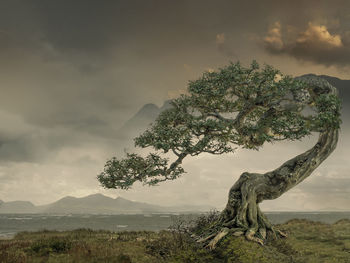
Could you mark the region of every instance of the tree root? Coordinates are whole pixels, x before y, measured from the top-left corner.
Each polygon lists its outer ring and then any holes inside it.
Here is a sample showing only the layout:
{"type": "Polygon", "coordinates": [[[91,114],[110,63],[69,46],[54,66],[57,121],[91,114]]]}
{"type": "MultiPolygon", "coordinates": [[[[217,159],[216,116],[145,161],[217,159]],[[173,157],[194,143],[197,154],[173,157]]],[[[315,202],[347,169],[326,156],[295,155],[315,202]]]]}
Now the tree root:
{"type": "Polygon", "coordinates": [[[217,235],[217,233],[213,233],[213,234],[206,236],[208,237],[201,238],[197,240],[198,243],[202,243],[207,241],[211,239],[217,235]]]}
{"type": "Polygon", "coordinates": [[[254,236],[256,233],[256,231],[252,229],[248,229],[245,234],[246,239],[249,241],[251,241],[259,243],[260,245],[264,245],[264,241],[263,240],[259,238],[254,236]]]}
{"type": "Polygon", "coordinates": [[[277,230],[274,231],[278,231],[277,232],[280,236],[285,238],[288,237],[287,233],[281,232],[283,231],[277,230]]]}
{"type": "Polygon", "coordinates": [[[220,231],[213,233],[201,238],[197,238],[197,242],[205,245],[203,246],[211,250],[215,249],[217,244],[226,236],[229,234],[231,234],[236,237],[245,235],[246,240],[258,243],[258,244],[263,246],[267,238],[267,231],[271,233],[274,238],[283,238],[287,237],[287,234],[279,230],[272,227],[267,229],[265,228],[259,228],[257,231],[252,228],[248,229],[244,231],[240,228],[231,228],[223,227],[220,231]]]}
{"type": "MultiPolygon", "coordinates": [[[[229,234],[233,236],[245,236],[246,240],[258,243],[258,244],[263,246],[265,242],[271,239],[275,239],[287,237],[287,234],[277,229],[273,226],[262,212],[259,207],[255,202],[247,202],[243,200],[242,202],[231,204],[219,216],[219,217],[207,224],[206,227],[203,227],[198,231],[202,233],[194,238],[205,247],[211,250],[215,249],[218,243],[229,234]],[[231,209],[232,205],[235,209],[231,209]]],[[[240,199],[231,199],[235,201],[240,199]]]]}
{"type": "Polygon", "coordinates": [[[224,237],[229,233],[229,229],[228,228],[224,228],[217,234],[216,234],[214,238],[210,241],[206,247],[210,249],[211,250],[215,249],[217,243],[224,237]]]}

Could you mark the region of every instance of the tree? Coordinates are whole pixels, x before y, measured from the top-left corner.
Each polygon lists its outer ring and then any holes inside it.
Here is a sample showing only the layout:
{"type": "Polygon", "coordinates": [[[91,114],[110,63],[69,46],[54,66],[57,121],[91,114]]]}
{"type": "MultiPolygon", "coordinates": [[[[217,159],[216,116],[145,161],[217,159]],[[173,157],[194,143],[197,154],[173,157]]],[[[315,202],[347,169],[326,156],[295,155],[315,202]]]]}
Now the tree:
{"type": "Polygon", "coordinates": [[[285,140],[296,141],[314,132],[319,133],[318,141],[311,149],[287,161],[275,170],[261,174],[244,172],[230,190],[227,204],[217,220],[199,238],[212,249],[220,239],[229,233],[237,235],[244,234],[247,239],[263,244],[267,236],[284,236],[285,234],[275,229],[260,210],[259,205],[262,201],[275,199],[307,178],[331,153],[337,145],[340,122],[340,104],[336,89],[325,80],[317,77],[293,78],[268,65],[262,68],[254,60],[247,69],[239,63],[231,64],[214,72],[205,72],[198,80],[188,82],[188,94],[171,101],[172,108],[165,110],[145,132],[135,139],[135,146],[143,148],[150,147],[156,151],[145,157],[129,152],[125,159],[118,160],[114,157],[106,163],[104,170],[97,178],[105,188],[129,189],[135,182],[139,181],[146,185],[155,185],[161,182],[175,179],[184,173],[181,163],[185,157],[198,155],[202,153],[219,154],[232,153],[239,147],[257,150],[266,142],[272,143],[285,140]],[[169,152],[175,155],[175,160],[170,163],[169,158],[160,156],[169,152]]]}

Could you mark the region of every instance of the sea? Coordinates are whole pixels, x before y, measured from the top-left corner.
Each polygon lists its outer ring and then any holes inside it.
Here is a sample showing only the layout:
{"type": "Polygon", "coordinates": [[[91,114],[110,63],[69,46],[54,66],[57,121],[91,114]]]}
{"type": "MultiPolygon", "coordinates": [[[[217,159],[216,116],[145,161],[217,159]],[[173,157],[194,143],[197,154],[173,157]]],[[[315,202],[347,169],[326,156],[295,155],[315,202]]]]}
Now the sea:
{"type": "MultiPolygon", "coordinates": [[[[202,214],[151,214],[105,215],[79,215],[67,214],[63,215],[45,214],[0,214],[0,239],[7,239],[13,237],[16,233],[26,231],[53,230],[61,231],[85,228],[96,230],[125,231],[139,231],[143,230],[150,231],[158,231],[167,229],[181,220],[192,220],[202,214]]],[[[292,219],[304,219],[331,224],[343,219],[350,219],[350,212],[265,212],[265,214],[273,224],[280,224],[292,219]]]]}

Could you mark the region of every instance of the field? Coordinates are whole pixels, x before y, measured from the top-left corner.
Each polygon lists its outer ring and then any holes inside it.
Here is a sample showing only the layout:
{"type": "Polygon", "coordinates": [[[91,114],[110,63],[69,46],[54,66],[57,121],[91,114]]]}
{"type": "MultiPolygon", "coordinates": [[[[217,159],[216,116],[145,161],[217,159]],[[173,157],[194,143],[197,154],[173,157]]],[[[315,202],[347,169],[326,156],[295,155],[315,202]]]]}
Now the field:
{"type": "Polygon", "coordinates": [[[278,227],[288,233],[288,239],[272,240],[263,246],[247,241],[242,237],[228,237],[221,242],[215,251],[209,251],[201,247],[184,234],[168,231],[153,232],[149,231],[126,231],[122,232],[100,231],[95,231],[87,229],[80,229],[72,231],[53,231],[23,232],[19,233],[12,239],[0,240],[0,262],[115,262],[123,263],[170,262],[233,262],[246,263],[255,262],[278,263],[283,262],[332,263],[345,263],[350,262],[350,220],[345,219],[332,224],[328,224],[298,219],[293,219],[278,227]]]}

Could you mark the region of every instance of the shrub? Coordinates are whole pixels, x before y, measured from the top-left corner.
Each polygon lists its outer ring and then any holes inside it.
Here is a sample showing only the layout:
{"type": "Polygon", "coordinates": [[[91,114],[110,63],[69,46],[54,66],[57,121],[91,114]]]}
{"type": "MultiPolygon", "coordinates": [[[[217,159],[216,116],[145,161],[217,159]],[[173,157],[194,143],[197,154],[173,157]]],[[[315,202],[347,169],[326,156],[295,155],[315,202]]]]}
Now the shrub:
{"type": "Polygon", "coordinates": [[[51,253],[65,253],[69,250],[71,249],[72,243],[71,241],[64,239],[56,237],[52,237],[48,239],[37,240],[30,246],[28,250],[30,252],[42,255],[47,255],[51,253]]]}

